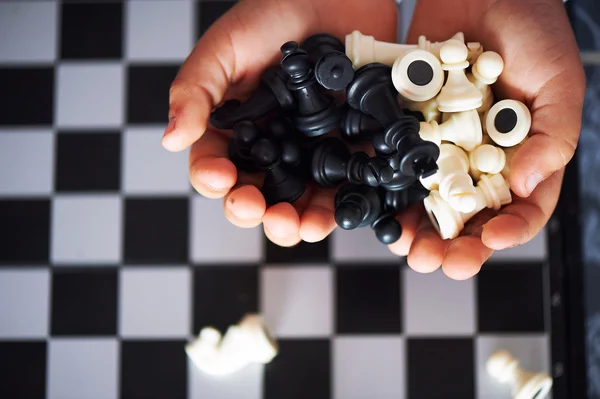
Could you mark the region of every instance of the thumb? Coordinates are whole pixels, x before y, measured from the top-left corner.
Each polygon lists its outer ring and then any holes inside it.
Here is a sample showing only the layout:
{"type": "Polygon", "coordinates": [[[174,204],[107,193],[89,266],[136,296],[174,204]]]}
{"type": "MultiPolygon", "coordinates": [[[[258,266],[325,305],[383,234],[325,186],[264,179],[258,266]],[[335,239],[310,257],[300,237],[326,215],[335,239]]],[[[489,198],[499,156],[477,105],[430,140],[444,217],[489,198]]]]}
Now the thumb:
{"type": "Polygon", "coordinates": [[[299,7],[297,2],[283,2],[275,0],[261,0],[257,1],[240,1],[212,25],[199,40],[190,54],[183,64],[171,86],[169,94],[169,122],[162,141],[163,146],[170,151],[181,151],[197,141],[206,131],[210,114],[215,106],[221,103],[232,84],[241,83],[249,83],[279,56],[278,50],[283,42],[305,36],[311,24],[312,18],[309,7],[299,7]]]}

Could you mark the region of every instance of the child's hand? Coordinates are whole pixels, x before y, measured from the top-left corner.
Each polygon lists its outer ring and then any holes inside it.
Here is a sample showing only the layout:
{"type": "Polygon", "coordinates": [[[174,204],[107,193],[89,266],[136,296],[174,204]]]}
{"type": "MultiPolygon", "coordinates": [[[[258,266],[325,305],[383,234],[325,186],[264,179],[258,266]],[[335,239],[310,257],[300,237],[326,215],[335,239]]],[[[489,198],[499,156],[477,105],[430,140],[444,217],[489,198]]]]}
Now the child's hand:
{"type": "MultiPolygon", "coordinates": [[[[464,32],[467,41],[479,41],[485,49],[498,52],[504,58],[505,68],[493,90],[502,97],[523,101],[532,111],[532,123],[530,137],[517,152],[511,164],[510,187],[518,197],[497,215],[486,209],[469,222],[460,238],[443,241],[427,221],[422,225],[410,247],[405,243],[413,237],[404,237],[404,241],[391,246],[392,251],[400,255],[408,255],[408,264],[417,271],[432,271],[441,266],[446,274],[455,279],[469,278],[477,273],[493,251],[524,244],[538,234],[549,219],[557,204],[565,166],[572,159],[579,137],[585,86],[585,78],[576,42],[561,0],[421,0],[417,7],[408,41],[413,44],[421,33],[431,41],[446,40],[458,31],[464,32]]],[[[407,231],[415,231],[412,225],[407,231]]]]}
{"type": "Polygon", "coordinates": [[[229,98],[243,98],[255,87],[262,72],[281,57],[280,48],[283,43],[292,40],[300,42],[311,34],[323,32],[333,34],[343,41],[346,34],[356,29],[385,41],[396,41],[396,8],[392,0],[311,0],[299,1],[277,0],[242,0],[212,26],[199,41],[181,69],[170,90],[170,124],[163,139],[164,147],[172,151],[179,151],[191,146],[189,169],[191,182],[198,192],[207,198],[224,198],[226,216],[234,224],[241,227],[253,227],[263,223],[266,236],[277,245],[292,246],[303,240],[313,242],[323,240],[336,227],[333,217],[333,202],[334,190],[308,190],[303,197],[293,205],[282,203],[266,209],[264,198],[256,186],[258,182],[250,176],[236,172],[236,168],[227,158],[228,135],[207,126],[210,113],[214,106],[229,98]]]}

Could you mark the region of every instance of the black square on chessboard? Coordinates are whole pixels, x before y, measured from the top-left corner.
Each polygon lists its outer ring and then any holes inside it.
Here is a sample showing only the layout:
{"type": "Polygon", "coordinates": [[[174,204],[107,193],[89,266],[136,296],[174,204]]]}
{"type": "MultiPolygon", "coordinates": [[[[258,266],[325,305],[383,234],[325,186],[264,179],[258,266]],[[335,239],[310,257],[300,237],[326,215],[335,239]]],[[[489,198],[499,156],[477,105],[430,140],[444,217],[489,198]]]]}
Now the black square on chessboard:
{"type": "Polygon", "coordinates": [[[56,336],[90,336],[117,335],[118,299],[118,271],[114,268],[101,268],[79,267],[77,268],[54,268],[52,278],[51,319],[51,335],[56,336]]]}
{"type": "Polygon", "coordinates": [[[40,264],[47,264],[49,260],[50,226],[50,200],[42,199],[2,199],[0,203],[0,264],[21,264],[25,263],[40,264]]]}
{"type": "Polygon", "coordinates": [[[63,3],[61,8],[60,55],[62,59],[118,59],[122,58],[123,28],[123,1],[111,1],[109,2],[95,2],[63,3]]]}
{"type": "Polygon", "coordinates": [[[264,239],[266,263],[270,264],[285,263],[303,263],[324,264],[329,262],[329,236],[322,241],[314,243],[310,243],[303,241],[292,247],[282,247],[275,244],[268,239],[264,239]]]}
{"type": "Polygon", "coordinates": [[[238,1],[200,0],[197,6],[197,14],[198,28],[196,36],[199,39],[213,23],[230,9],[238,1]]]}
{"type": "Polygon", "coordinates": [[[330,339],[287,339],[277,339],[279,353],[271,362],[265,366],[264,377],[264,399],[330,399],[332,395],[332,386],[331,365],[332,359],[330,339]]]}
{"type": "Polygon", "coordinates": [[[407,353],[407,383],[408,387],[407,398],[450,398],[475,399],[475,387],[474,344],[471,338],[409,338],[406,343],[407,353]]]}
{"type": "Polygon", "coordinates": [[[0,343],[0,373],[2,376],[0,379],[0,398],[11,398],[46,399],[46,376],[47,354],[47,343],[44,341],[6,341],[0,343]]]}
{"type": "Polygon", "coordinates": [[[189,212],[189,202],[187,197],[183,198],[129,198],[125,200],[125,221],[124,254],[125,262],[130,264],[151,263],[171,263],[182,264],[188,262],[189,212]]]}
{"type": "Polygon", "coordinates": [[[335,295],[336,305],[336,330],[338,334],[375,334],[402,333],[401,282],[400,267],[388,266],[379,266],[375,264],[366,264],[353,266],[338,266],[335,271],[336,279],[336,291],[335,295]]]}
{"type": "Polygon", "coordinates": [[[0,86],[1,90],[0,101],[0,125],[52,125],[54,112],[54,88],[55,84],[53,67],[32,66],[23,68],[14,68],[8,67],[0,68],[0,86]]]}
{"type": "Polygon", "coordinates": [[[545,332],[544,285],[544,272],[542,264],[538,263],[525,264],[521,262],[514,263],[487,263],[477,277],[478,307],[478,331],[483,332],[545,332]]]}
{"type": "Polygon", "coordinates": [[[187,393],[187,356],[184,349],[186,341],[153,340],[135,341],[124,340],[121,344],[120,385],[120,397],[124,399],[135,398],[153,398],[186,399],[187,393]]]}
{"type": "Polygon", "coordinates": [[[194,268],[193,329],[191,333],[195,335],[199,333],[201,329],[207,326],[212,326],[223,332],[231,325],[237,324],[246,313],[259,312],[259,285],[258,266],[232,266],[228,265],[210,266],[203,265],[194,268]]]}
{"type": "Polygon", "coordinates": [[[121,136],[119,132],[108,132],[62,133],[57,134],[57,147],[55,163],[55,183],[57,191],[120,191],[121,149],[121,136]]]}
{"type": "Polygon", "coordinates": [[[128,66],[127,113],[127,121],[131,124],[162,123],[166,124],[168,120],[169,102],[169,92],[171,84],[175,78],[179,69],[179,65],[153,66],[139,65],[139,66],[128,66]]]}

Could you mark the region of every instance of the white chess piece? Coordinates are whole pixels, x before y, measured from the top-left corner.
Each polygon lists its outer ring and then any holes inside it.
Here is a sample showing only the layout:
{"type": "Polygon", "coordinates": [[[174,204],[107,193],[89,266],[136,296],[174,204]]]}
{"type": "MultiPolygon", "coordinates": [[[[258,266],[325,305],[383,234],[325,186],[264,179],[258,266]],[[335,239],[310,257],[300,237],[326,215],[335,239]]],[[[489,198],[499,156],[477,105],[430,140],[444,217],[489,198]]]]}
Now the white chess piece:
{"type": "Polygon", "coordinates": [[[478,58],[484,51],[483,47],[480,43],[476,42],[469,42],[468,44],[467,42],[468,51],[469,55],[467,61],[472,65],[475,63],[478,58]]]}
{"type": "Polygon", "coordinates": [[[488,373],[499,382],[504,383],[508,383],[512,388],[512,394],[514,399],[543,399],[547,397],[552,388],[553,382],[550,376],[543,372],[537,373],[520,369],[518,362],[508,351],[498,350],[489,357],[486,363],[486,368],[488,373]]]}
{"type": "Polygon", "coordinates": [[[478,180],[481,174],[494,174],[501,173],[505,167],[506,161],[506,156],[503,149],[490,144],[483,144],[478,147],[469,153],[470,175],[476,180],[478,180]]]}
{"type": "Polygon", "coordinates": [[[443,63],[441,68],[449,72],[447,80],[437,97],[438,107],[441,112],[458,112],[478,109],[483,103],[483,96],[481,92],[466,76],[465,69],[469,66],[468,57],[468,49],[465,44],[457,40],[451,39],[445,43],[440,49],[440,58],[443,63]]]}
{"type": "Polygon", "coordinates": [[[400,96],[408,100],[415,101],[426,101],[435,97],[439,92],[443,84],[445,77],[444,71],[442,70],[440,62],[432,53],[422,49],[414,49],[408,51],[403,55],[397,58],[393,64],[391,74],[393,83],[400,96]]]}
{"type": "Polygon", "coordinates": [[[467,151],[471,151],[481,144],[483,136],[480,116],[475,109],[470,111],[460,112],[450,114],[447,120],[439,125],[436,121],[426,122],[420,122],[420,135],[423,140],[431,141],[439,145],[443,141],[451,142],[467,151]]]}
{"type": "Polygon", "coordinates": [[[440,149],[440,153],[437,161],[438,169],[436,173],[426,178],[420,178],[421,184],[430,191],[437,190],[440,194],[443,200],[447,201],[454,210],[465,213],[471,212],[476,207],[476,189],[469,173],[469,160],[467,154],[459,147],[452,144],[441,144],[440,149]]]}
{"type": "Polygon", "coordinates": [[[276,342],[270,337],[260,315],[250,314],[244,317],[240,323],[229,327],[222,338],[220,332],[210,326],[202,329],[197,339],[193,342],[188,344],[185,349],[187,354],[197,368],[210,375],[222,375],[234,373],[252,363],[258,363],[265,364],[271,361],[277,353],[276,342]]]}
{"type": "Polygon", "coordinates": [[[502,72],[504,68],[504,63],[502,58],[498,53],[491,51],[486,51],[481,54],[473,65],[471,72],[467,74],[467,78],[481,91],[483,98],[482,106],[477,109],[480,114],[487,112],[493,104],[494,98],[491,85],[495,83],[502,72]]]}
{"type": "Polygon", "coordinates": [[[399,101],[402,106],[408,109],[413,111],[417,111],[421,112],[426,122],[431,122],[433,121],[440,122],[441,113],[439,112],[437,101],[435,97],[427,101],[418,102],[414,101],[407,100],[403,98],[399,95],[399,101]]]}
{"type": "Polygon", "coordinates": [[[501,172],[502,175],[507,179],[509,178],[511,167],[512,160],[514,156],[518,150],[524,142],[512,147],[503,148],[505,155],[506,160],[505,161],[505,165],[501,172]]]}
{"type": "Polygon", "coordinates": [[[512,147],[522,142],[528,136],[532,123],[530,111],[525,104],[517,100],[507,99],[495,103],[485,115],[485,123],[486,131],[491,140],[497,145],[503,147],[512,147]]]}
{"type": "Polygon", "coordinates": [[[439,234],[442,239],[452,239],[458,237],[466,222],[483,209],[488,208],[498,210],[504,205],[509,204],[512,200],[509,184],[500,173],[493,175],[481,175],[480,179],[476,187],[476,206],[471,212],[467,213],[458,212],[452,208],[448,202],[443,199],[437,190],[431,191],[428,197],[424,199],[423,203],[427,214],[432,224],[439,234]]]}
{"type": "MultiPolygon", "coordinates": [[[[444,42],[436,42],[432,43],[423,36],[418,37],[418,44],[402,44],[375,40],[373,36],[362,34],[360,31],[356,30],[345,36],[345,50],[346,54],[353,64],[353,68],[357,69],[369,63],[376,62],[391,66],[393,65],[397,58],[403,56],[407,51],[420,48],[428,51],[435,55],[439,60],[439,50],[444,42]]],[[[471,52],[472,57],[476,57],[477,53],[481,47],[478,42],[470,43],[471,52]]],[[[453,36],[464,43],[464,35],[460,32],[453,36]]]]}

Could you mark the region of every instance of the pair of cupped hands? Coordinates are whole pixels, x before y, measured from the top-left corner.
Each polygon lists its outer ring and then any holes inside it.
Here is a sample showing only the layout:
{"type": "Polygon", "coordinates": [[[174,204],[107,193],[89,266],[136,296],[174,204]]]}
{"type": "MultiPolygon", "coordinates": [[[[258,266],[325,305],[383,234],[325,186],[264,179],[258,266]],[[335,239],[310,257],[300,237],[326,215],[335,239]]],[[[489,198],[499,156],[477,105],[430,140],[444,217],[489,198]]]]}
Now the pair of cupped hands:
{"type": "MultiPolygon", "coordinates": [[[[500,211],[484,210],[468,222],[460,236],[452,240],[442,240],[426,217],[422,204],[416,204],[396,216],[404,230],[401,239],[387,247],[394,254],[407,257],[408,265],[417,272],[428,273],[441,268],[449,278],[461,280],[475,276],[494,251],[526,244],[541,231],[556,207],[566,165],[573,157],[580,131],[585,84],[585,76],[573,32],[561,0],[418,0],[406,43],[416,43],[418,36],[423,35],[432,42],[447,40],[457,32],[463,32],[466,40],[480,42],[485,49],[498,52],[504,60],[504,71],[493,89],[498,98],[511,98],[525,102],[532,114],[530,137],[519,149],[512,161],[509,183],[515,200],[500,211]]],[[[246,97],[256,86],[263,71],[281,58],[279,47],[288,40],[300,42],[311,34],[326,32],[344,40],[345,35],[355,30],[381,41],[396,42],[397,10],[393,0],[241,0],[209,28],[186,59],[171,87],[169,121],[161,144],[169,151],[181,151],[190,147],[189,170],[191,184],[204,197],[222,200],[227,220],[242,229],[262,225],[268,239],[280,246],[293,246],[301,241],[316,242],[323,240],[335,229],[333,201],[336,190],[309,187],[303,197],[294,204],[281,203],[267,208],[257,177],[238,172],[227,156],[227,146],[231,133],[215,130],[208,123],[211,111],[226,99],[246,97]]]]}

